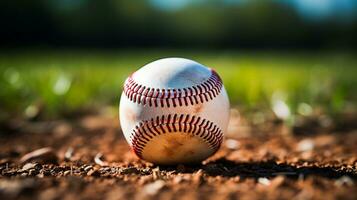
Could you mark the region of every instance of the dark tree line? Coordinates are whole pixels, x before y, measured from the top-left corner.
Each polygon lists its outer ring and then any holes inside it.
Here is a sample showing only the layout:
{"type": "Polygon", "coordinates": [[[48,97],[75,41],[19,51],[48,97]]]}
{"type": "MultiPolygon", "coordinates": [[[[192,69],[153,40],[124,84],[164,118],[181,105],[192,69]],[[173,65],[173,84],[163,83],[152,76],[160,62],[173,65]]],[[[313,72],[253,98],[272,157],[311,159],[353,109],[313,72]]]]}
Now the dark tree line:
{"type": "Polygon", "coordinates": [[[302,19],[291,7],[271,1],[263,1],[241,5],[226,5],[217,0],[209,1],[205,4],[195,4],[184,9],[171,12],[155,9],[145,0],[80,0],[76,1],[62,0],[35,0],[31,1],[17,0],[1,0],[0,5],[0,45],[4,47],[17,47],[37,45],[52,46],[105,47],[139,47],[158,46],[165,47],[242,48],[263,48],[267,47],[300,48],[317,48],[332,47],[355,48],[357,44],[357,19],[351,19],[345,22],[332,18],[317,22],[310,22],[302,19]]]}

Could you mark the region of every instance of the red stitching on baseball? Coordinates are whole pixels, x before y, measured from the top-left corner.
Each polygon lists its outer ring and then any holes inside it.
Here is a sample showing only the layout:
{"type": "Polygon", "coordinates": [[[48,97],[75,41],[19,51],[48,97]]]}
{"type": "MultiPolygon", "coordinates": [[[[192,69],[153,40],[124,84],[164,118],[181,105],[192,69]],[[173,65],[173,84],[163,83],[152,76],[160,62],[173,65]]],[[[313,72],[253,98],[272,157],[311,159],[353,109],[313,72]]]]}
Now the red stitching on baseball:
{"type": "Polygon", "coordinates": [[[134,128],[130,137],[131,142],[133,151],[138,155],[138,157],[142,158],[142,153],[147,143],[153,139],[155,135],[156,136],[164,134],[169,134],[175,132],[181,132],[194,135],[199,137],[207,143],[212,149],[216,151],[218,150],[223,139],[223,134],[220,128],[212,122],[206,119],[200,117],[187,114],[169,114],[167,115],[163,115],[160,117],[153,118],[140,123],[134,128]]]}
{"type": "Polygon", "coordinates": [[[137,83],[131,76],[125,81],[124,88],[124,93],[130,101],[143,105],[158,107],[174,107],[181,106],[186,105],[184,106],[192,105],[209,101],[216,97],[220,92],[223,86],[222,80],[217,73],[213,70],[211,70],[211,76],[204,82],[198,85],[193,86],[185,88],[175,89],[163,89],[146,87],[137,83]]]}

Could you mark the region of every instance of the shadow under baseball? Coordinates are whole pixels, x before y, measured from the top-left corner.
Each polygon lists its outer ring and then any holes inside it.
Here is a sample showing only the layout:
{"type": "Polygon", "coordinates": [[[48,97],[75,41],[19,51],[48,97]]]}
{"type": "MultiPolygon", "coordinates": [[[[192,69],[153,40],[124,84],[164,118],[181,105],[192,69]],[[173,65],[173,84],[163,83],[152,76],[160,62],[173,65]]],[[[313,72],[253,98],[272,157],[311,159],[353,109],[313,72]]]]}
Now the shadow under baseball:
{"type": "Polygon", "coordinates": [[[352,179],[357,180],[357,173],[351,172],[346,169],[342,169],[330,167],[317,166],[297,167],[287,164],[279,164],[274,161],[248,162],[237,162],[231,161],[223,158],[203,165],[190,166],[186,166],[182,169],[178,169],[177,172],[188,173],[193,173],[201,169],[206,174],[210,176],[217,176],[232,177],[239,176],[242,178],[256,178],[265,177],[270,178],[282,175],[288,178],[295,179],[301,177],[305,178],[311,176],[317,176],[332,179],[338,179],[344,176],[348,176],[352,179]]]}

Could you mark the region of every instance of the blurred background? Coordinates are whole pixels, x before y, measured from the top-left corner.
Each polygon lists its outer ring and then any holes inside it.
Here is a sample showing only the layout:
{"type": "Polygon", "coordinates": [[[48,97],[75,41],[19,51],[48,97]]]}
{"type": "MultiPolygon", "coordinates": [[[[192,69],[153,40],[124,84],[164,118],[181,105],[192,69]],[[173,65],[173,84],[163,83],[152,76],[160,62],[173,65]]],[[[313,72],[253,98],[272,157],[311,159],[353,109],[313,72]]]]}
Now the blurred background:
{"type": "Polygon", "coordinates": [[[14,119],[29,120],[42,120],[75,117],[90,113],[103,113],[116,116],[123,82],[131,72],[150,62],[163,57],[184,57],[195,60],[205,65],[216,69],[221,76],[228,91],[232,107],[237,109],[253,124],[265,123],[269,119],[281,121],[297,130],[301,124],[307,123],[309,127],[330,127],[343,129],[353,126],[356,118],[357,82],[357,1],[351,0],[175,0],[37,0],[30,1],[12,0],[1,0],[0,6],[0,121],[4,124],[14,119]]]}

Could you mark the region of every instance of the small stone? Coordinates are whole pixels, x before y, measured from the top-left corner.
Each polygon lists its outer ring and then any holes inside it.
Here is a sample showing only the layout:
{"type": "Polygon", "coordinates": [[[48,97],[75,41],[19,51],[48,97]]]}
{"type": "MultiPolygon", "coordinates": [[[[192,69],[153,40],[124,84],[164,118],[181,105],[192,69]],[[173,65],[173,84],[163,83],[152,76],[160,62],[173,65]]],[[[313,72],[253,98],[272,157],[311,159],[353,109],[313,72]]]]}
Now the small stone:
{"type": "Polygon", "coordinates": [[[201,168],[200,170],[199,170],[194,174],[193,175],[193,179],[192,179],[194,183],[201,184],[203,181],[203,172],[201,168]]]}
{"type": "Polygon", "coordinates": [[[108,163],[102,160],[103,156],[103,154],[99,153],[94,157],[94,162],[100,166],[108,166],[108,163]]]}
{"type": "Polygon", "coordinates": [[[22,171],[25,171],[35,168],[35,165],[36,167],[37,163],[27,163],[22,167],[22,171]]]}
{"type": "Polygon", "coordinates": [[[158,180],[154,182],[146,185],[144,186],[143,191],[146,195],[148,195],[152,196],[156,194],[165,186],[165,182],[162,180],[158,180]]]}
{"type": "Polygon", "coordinates": [[[271,186],[274,188],[276,188],[283,184],[285,180],[285,176],[280,175],[271,180],[271,186]]]}
{"type": "Polygon", "coordinates": [[[176,176],[175,178],[174,176],[173,182],[174,184],[178,184],[182,182],[183,180],[182,176],[176,176]]]}
{"type": "Polygon", "coordinates": [[[65,153],[64,157],[65,161],[70,161],[73,155],[74,151],[75,150],[71,147],[69,147],[65,153]]]}
{"type": "Polygon", "coordinates": [[[84,170],[85,171],[87,172],[93,168],[93,167],[89,165],[90,166],[85,167],[84,170]]]}
{"type": "Polygon", "coordinates": [[[240,182],[241,178],[238,176],[235,177],[234,178],[233,176],[232,181],[237,183],[240,182]]]}
{"type": "Polygon", "coordinates": [[[31,152],[24,155],[20,160],[21,163],[29,162],[34,161],[41,163],[57,163],[58,159],[57,155],[54,152],[52,148],[48,147],[39,149],[36,150],[31,152]]]}
{"type": "Polygon", "coordinates": [[[313,150],[315,145],[313,140],[309,139],[305,139],[303,140],[298,143],[297,150],[302,152],[309,151],[313,150]]]}
{"type": "Polygon", "coordinates": [[[159,168],[156,168],[152,170],[152,176],[154,180],[157,180],[161,178],[161,174],[159,168]]]}
{"type": "Polygon", "coordinates": [[[353,180],[348,176],[343,176],[341,177],[335,181],[335,185],[340,187],[345,185],[348,186],[353,186],[354,184],[353,180]]]}
{"type": "Polygon", "coordinates": [[[39,178],[44,178],[44,174],[42,173],[41,173],[36,176],[39,178]]]}
{"type": "Polygon", "coordinates": [[[90,176],[99,176],[100,174],[98,170],[90,169],[92,170],[88,171],[87,175],[90,176]]]}
{"type": "Polygon", "coordinates": [[[272,183],[271,182],[268,178],[262,177],[260,178],[258,178],[258,183],[262,184],[263,185],[268,186],[272,183]]]}
{"type": "Polygon", "coordinates": [[[225,145],[228,149],[235,150],[239,148],[239,142],[236,140],[232,139],[228,139],[225,141],[225,145]]]}

